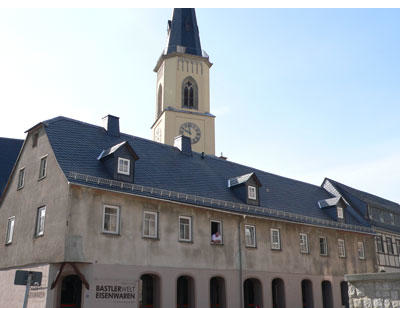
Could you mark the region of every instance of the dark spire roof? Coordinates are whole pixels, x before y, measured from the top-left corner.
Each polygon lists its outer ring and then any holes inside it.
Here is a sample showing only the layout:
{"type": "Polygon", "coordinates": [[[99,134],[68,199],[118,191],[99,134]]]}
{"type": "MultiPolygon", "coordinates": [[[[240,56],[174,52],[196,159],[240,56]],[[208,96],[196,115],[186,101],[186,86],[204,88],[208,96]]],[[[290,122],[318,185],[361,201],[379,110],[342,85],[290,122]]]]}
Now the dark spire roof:
{"type": "Polygon", "coordinates": [[[166,54],[177,52],[182,52],[193,55],[202,56],[202,52],[199,35],[199,32],[196,18],[195,9],[191,8],[174,8],[173,14],[172,21],[168,20],[168,30],[167,49],[166,54]],[[178,46],[184,47],[184,51],[177,48],[178,46]]]}

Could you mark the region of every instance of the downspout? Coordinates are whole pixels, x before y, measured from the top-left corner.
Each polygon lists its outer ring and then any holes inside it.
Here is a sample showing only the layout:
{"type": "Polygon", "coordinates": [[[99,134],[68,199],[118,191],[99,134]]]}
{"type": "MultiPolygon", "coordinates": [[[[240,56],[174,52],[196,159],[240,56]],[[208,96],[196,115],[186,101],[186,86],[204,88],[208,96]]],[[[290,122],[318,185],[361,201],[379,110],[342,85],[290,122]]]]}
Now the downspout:
{"type": "MultiPolygon", "coordinates": [[[[238,226],[238,242],[239,260],[239,280],[240,298],[240,307],[243,308],[243,273],[242,260],[241,241],[241,217],[239,217],[238,226]]],[[[245,218],[245,216],[242,217],[245,218]]]]}

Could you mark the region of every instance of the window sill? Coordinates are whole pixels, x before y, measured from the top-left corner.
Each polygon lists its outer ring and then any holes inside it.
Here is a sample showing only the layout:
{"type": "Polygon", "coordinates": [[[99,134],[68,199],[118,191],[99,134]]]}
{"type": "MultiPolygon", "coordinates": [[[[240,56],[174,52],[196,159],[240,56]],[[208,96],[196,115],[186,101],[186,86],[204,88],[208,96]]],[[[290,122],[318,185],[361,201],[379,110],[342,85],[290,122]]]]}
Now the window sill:
{"type": "Polygon", "coordinates": [[[160,240],[159,239],[156,235],[155,237],[151,236],[142,236],[142,239],[156,240],[160,240]]]}
{"type": "Polygon", "coordinates": [[[225,245],[222,243],[224,242],[216,242],[210,241],[210,245],[221,246],[225,245]]]}
{"type": "Polygon", "coordinates": [[[280,251],[283,249],[279,248],[271,248],[271,250],[276,251],[280,251]]]}
{"type": "Polygon", "coordinates": [[[39,234],[35,234],[34,238],[36,239],[40,238],[44,236],[44,233],[40,234],[39,236],[39,234]]]}
{"type": "Polygon", "coordinates": [[[17,191],[18,191],[24,188],[24,186],[20,186],[22,187],[17,187],[17,191]]]}
{"type": "Polygon", "coordinates": [[[366,260],[365,256],[364,258],[358,258],[359,260],[364,261],[366,260]]]}
{"type": "Polygon", "coordinates": [[[321,257],[328,257],[328,254],[320,254],[321,257]]]}
{"type": "Polygon", "coordinates": [[[245,245],[245,248],[250,249],[257,249],[257,246],[255,245],[245,245]]]}
{"type": "Polygon", "coordinates": [[[307,252],[300,252],[300,254],[305,255],[309,255],[311,253],[307,252]]]}
{"type": "Polygon", "coordinates": [[[12,240],[11,242],[5,243],[5,245],[6,247],[12,245],[12,240]]]}
{"type": "Polygon", "coordinates": [[[38,182],[46,178],[46,174],[45,176],[38,178],[38,182]]]}
{"type": "Polygon", "coordinates": [[[187,240],[179,239],[178,241],[183,243],[187,243],[191,244],[194,242],[191,240],[187,240]]]}
{"type": "Polygon", "coordinates": [[[102,231],[102,234],[106,235],[119,236],[120,236],[120,233],[118,232],[104,231],[102,231]]]}

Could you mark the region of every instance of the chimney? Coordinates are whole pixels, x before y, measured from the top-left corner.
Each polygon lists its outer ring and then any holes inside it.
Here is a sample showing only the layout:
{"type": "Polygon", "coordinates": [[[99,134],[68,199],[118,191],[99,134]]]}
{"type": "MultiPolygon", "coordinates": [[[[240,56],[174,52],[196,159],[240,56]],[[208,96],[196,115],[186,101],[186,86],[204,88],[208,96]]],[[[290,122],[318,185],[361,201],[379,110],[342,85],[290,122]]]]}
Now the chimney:
{"type": "Polygon", "coordinates": [[[179,135],[174,138],[174,147],[178,148],[181,152],[187,155],[192,155],[191,142],[191,138],[183,135],[179,135]]]}
{"type": "Polygon", "coordinates": [[[112,115],[108,115],[104,117],[103,118],[103,126],[109,135],[112,136],[118,137],[120,136],[119,123],[119,117],[117,117],[112,115]]]}

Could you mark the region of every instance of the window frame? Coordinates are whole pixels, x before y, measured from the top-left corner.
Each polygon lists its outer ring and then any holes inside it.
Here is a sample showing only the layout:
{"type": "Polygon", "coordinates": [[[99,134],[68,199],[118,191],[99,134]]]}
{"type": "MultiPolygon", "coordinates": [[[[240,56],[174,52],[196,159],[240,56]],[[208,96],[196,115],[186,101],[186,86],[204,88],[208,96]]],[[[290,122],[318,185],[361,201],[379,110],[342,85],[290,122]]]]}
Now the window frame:
{"type": "Polygon", "coordinates": [[[338,239],[338,250],[339,258],[346,258],[346,252],[345,243],[344,239],[338,239]]]}
{"type": "Polygon", "coordinates": [[[130,167],[131,163],[130,159],[125,158],[121,157],[118,157],[117,173],[119,174],[128,175],[129,177],[130,173],[130,167]],[[120,169],[120,164],[121,160],[124,164],[124,162],[128,162],[128,166],[127,171],[121,170],[120,169]]]}
{"type": "MultiPolygon", "coordinates": [[[[142,233],[142,235],[143,238],[154,239],[158,239],[158,212],[154,211],[145,211],[147,210],[143,211],[142,233]],[[154,230],[155,234],[154,235],[146,234],[145,233],[146,218],[146,214],[154,215],[154,230]]],[[[149,232],[150,234],[150,225],[148,230],[149,232]]]]}
{"type": "Polygon", "coordinates": [[[320,236],[319,239],[319,248],[320,256],[328,256],[328,245],[327,238],[324,236],[320,236]],[[322,248],[321,250],[321,240],[324,240],[324,244],[323,242],[324,248],[324,252],[321,252],[322,248]]]}
{"type": "Polygon", "coordinates": [[[13,240],[13,236],[15,228],[15,216],[12,216],[8,218],[7,223],[6,236],[5,245],[9,245],[11,244],[13,240]],[[12,225],[9,224],[12,223],[12,225]]]}
{"type": "Polygon", "coordinates": [[[254,225],[249,224],[245,224],[244,226],[245,238],[245,246],[248,248],[255,248],[257,247],[256,232],[256,226],[254,225]],[[246,241],[248,241],[246,235],[246,231],[248,228],[250,232],[250,236],[252,236],[253,243],[251,244],[246,241]]]}
{"type": "Polygon", "coordinates": [[[389,237],[385,236],[387,237],[385,237],[386,241],[387,254],[392,255],[394,254],[394,250],[392,237],[391,236],[389,237]],[[389,247],[390,244],[390,249],[389,247]]]}
{"type": "Polygon", "coordinates": [[[120,233],[120,207],[115,205],[104,204],[103,207],[102,226],[102,233],[104,234],[108,234],[119,235],[120,233]],[[106,212],[106,208],[113,209],[117,210],[116,221],[116,231],[108,230],[105,229],[105,222],[106,212]]]}
{"type": "Polygon", "coordinates": [[[280,229],[274,228],[270,228],[270,236],[271,250],[280,250],[282,249],[281,244],[281,242],[280,229]],[[277,232],[278,241],[276,242],[274,242],[274,232],[277,232]]]}
{"type": "Polygon", "coordinates": [[[344,211],[343,207],[339,206],[337,206],[337,215],[338,219],[343,220],[344,218],[344,211]]]}
{"type": "Polygon", "coordinates": [[[35,237],[39,237],[44,236],[45,225],[46,213],[46,207],[45,205],[37,208],[36,224],[35,233],[35,237]],[[42,210],[44,211],[42,216],[42,210]],[[42,223],[42,218],[43,216],[43,221],[42,223]],[[43,225],[40,224],[44,223],[43,224],[43,225]]]}
{"type": "Polygon", "coordinates": [[[300,243],[299,245],[300,249],[300,253],[305,254],[309,254],[309,249],[308,234],[304,233],[300,233],[299,235],[300,239],[300,243]],[[302,237],[305,237],[304,241],[306,241],[303,243],[302,237]],[[305,247],[305,249],[302,248],[303,244],[305,247]]]}
{"type": "Polygon", "coordinates": [[[213,245],[223,245],[224,241],[223,234],[223,225],[221,220],[210,220],[210,243],[213,245]],[[219,243],[212,240],[212,223],[218,223],[219,227],[219,231],[221,238],[221,242],[219,243]]]}
{"type": "Polygon", "coordinates": [[[249,185],[248,186],[248,190],[247,195],[248,193],[248,199],[253,200],[257,200],[257,190],[255,186],[249,185]]]}
{"type": "Polygon", "coordinates": [[[44,179],[47,175],[47,161],[48,155],[44,155],[46,156],[42,156],[40,159],[39,176],[38,180],[44,179]],[[42,175],[41,176],[42,172],[42,161],[45,161],[43,169],[44,170],[44,174],[42,175]]]}
{"type": "Polygon", "coordinates": [[[187,216],[181,215],[183,216],[179,216],[178,221],[178,240],[181,242],[192,242],[192,218],[191,216],[187,216]],[[189,233],[189,237],[188,239],[182,238],[181,233],[181,219],[186,219],[189,221],[188,225],[189,233]]]}
{"type": "Polygon", "coordinates": [[[358,241],[357,243],[357,247],[358,257],[359,259],[364,260],[365,258],[365,246],[363,241],[358,241]],[[362,250],[362,257],[360,254],[360,250],[362,250]],[[361,244],[361,249],[360,247],[361,244]]]}
{"type": "Polygon", "coordinates": [[[25,167],[23,167],[19,169],[17,185],[17,190],[19,190],[23,188],[25,183],[24,178],[25,180],[25,167]],[[21,181],[21,177],[22,179],[22,184],[21,181]],[[22,173],[22,178],[21,176],[22,173]]]}
{"type": "Polygon", "coordinates": [[[381,254],[385,253],[384,245],[383,240],[383,236],[381,235],[377,235],[376,237],[375,235],[376,249],[377,253],[383,253],[381,254]]]}
{"type": "Polygon", "coordinates": [[[395,242],[397,251],[397,253],[400,257],[400,240],[399,238],[395,238],[395,242]]]}

